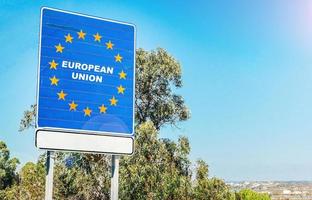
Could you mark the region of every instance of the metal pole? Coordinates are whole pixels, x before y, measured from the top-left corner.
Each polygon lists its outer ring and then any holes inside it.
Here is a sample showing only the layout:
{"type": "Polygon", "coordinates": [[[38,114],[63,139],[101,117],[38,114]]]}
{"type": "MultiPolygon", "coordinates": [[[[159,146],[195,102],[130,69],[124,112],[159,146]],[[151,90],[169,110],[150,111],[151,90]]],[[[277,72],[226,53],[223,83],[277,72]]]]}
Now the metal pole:
{"type": "Polygon", "coordinates": [[[112,165],[111,187],[111,192],[110,194],[111,200],[118,200],[118,190],[119,185],[118,181],[119,175],[119,156],[117,155],[112,155],[112,165]]]}
{"type": "Polygon", "coordinates": [[[53,194],[53,177],[54,159],[54,152],[52,151],[47,151],[46,169],[46,174],[45,191],[45,200],[52,200],[53,194]]]}

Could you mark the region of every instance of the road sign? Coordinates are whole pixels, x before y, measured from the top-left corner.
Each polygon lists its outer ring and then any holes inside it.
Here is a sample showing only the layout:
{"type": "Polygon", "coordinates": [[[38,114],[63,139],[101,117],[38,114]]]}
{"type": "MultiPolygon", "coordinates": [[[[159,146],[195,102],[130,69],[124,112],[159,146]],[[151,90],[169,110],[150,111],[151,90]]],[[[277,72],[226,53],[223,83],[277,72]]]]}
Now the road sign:
{"type": "Polygon", "coordinates": [[[37,105],[37,123],[36,146],[42,149],[94,152],[122,153],[131,154],[133,150],[134,120],[135,62],[135,26],[131,24],[49,8],[42,8],[41,13],[38,80],[37,105]]]}

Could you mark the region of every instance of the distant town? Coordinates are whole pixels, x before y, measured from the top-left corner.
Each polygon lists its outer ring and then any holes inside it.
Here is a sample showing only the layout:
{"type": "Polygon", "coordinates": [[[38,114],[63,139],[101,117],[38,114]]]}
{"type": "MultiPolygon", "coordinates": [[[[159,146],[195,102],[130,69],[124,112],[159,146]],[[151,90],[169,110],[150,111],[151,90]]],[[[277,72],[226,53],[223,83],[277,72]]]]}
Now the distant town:
{"type": "Polygon", "coordinates": [[[311,182],[307,181],[292,181],[286,182],[272,181],[268,181],[264,182],[264,181],[259,182],[255,181],[249,182],[246,181],[242,182],[228,182],[227,184],[231,187],[233,191],[238,191],[242,189],[251,189],[258,192],[263,193],[267,193],[271,196],[272,200],[312,200],[312,180],[311,182]]]}

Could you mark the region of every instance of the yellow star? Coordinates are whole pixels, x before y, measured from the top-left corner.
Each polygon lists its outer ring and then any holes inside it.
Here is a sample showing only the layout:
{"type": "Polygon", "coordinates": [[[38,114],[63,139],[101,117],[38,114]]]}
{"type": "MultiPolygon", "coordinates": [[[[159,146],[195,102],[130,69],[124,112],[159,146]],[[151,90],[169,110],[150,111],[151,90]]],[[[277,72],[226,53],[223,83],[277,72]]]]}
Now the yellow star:
{"type": "Polygon", "coordinates": [[[95,33],[97,34],[93,35],[94,37],[94,41],[96,41],[100,42],[102,36],[100,35],[98,34],[100,33],[95,33]]]}
{"type": "Polygon", "coordinates": [[[81,30],[79,31],[81,32],[77,32],[78,36],[78,39],[83,39],[84,41],[86,33],[81,30]]]}
{"type": "Polygon", "coordinates": [[[70,111],[74,110],[75,112],[78,105],[77,103],[76,105],[74,101],[73,101],[69,104],[70,108],[70,111]]]}
{"type": "Polygon", "coordinates": [[[65,100],[65,96],[67,96],[66,92],[65,94],[63,90],[62,89],[60,93],[57,93],[58,97],[58,100],[62,100],[60,99],[65,100]]]}
{"type": "Polygon", "coordinates": [[[110,100],[111,104],[112,105],[116,106],[118,101],[119,100],[115,99],[114,95],[110,100]]]}
{"type": "Polygon", "coordinates": [[[105,105],[103,104],[99,107],[98,107],[100,111],[100,113],[106,113],[107,107],[103,106],[105,105]]]}
{"type": "Polygon", "coordinates": [[[51,79],[50,77],[51,85],[56,85],[57,87],[59,79],[57,79],[54,75],[51,79]]]}
{"type": "Polygon", "coordinates": [[[109,40],[109,42],[105,43],[108,50],[109,49],[113,49],[114,44],[109,40]]]}
{"type": "Polygon", "coordinates": [[[122,79],[126,79],[126,75],[128,75],[122,70],[119,74],[119,78],[122,79]]]}
{"type": "Polygon", "coordinates": [[[50,69],[56,69],[54,70],[58,69],[56,68],[58,64],[59,63],[56,63],[53,59],[52,62],[49,62],[50,66],[50,69]]]}
{"type": "Polygon", "coordinates": [[[87,108],[83,110],[84,112],[84,116],[91,116],[91,114],[92,110],[87,107],[87,108]]]}
{"type": "Polygon", "coordinates": [[[121,57],[119,53],[115,56],[115,61],[117,62],[121,62],[121,61],[123,57],[121,57]]]}
{"type": "Polygon", "coordinates": [[[118,91],[118,95],[120,93],[124,94],[125,89],[121,84],[118,88],[117,86],[118,91]]]}
{"type": "Polygon", "coordinates": [[[62,53],[64,48],[66,47],[61,46],[60,42],[58,45],[55,45],[56,51],[57,52],[58,52],[62,53]]]}
{"type": "Polygon", "coordinates": [[[68,32],[68,34],[64,36],[66,40],[65,42],[69,42],[72,43],[73,38],[68,32]]]}

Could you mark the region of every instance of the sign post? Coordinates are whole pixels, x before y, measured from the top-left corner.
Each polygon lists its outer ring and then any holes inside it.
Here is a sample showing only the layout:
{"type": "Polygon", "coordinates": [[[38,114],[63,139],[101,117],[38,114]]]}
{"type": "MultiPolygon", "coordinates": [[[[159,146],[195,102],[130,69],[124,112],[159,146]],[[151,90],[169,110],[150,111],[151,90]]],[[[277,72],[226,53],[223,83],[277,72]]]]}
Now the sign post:
{"type": "Polygon", "coordinates": [[[136,30],[133,24],[106,19],[82,14],[44,7],[41,11],[38,78],[36,131],[35,142],[37,148],[47,150],[46,200],[51,200],[53,191],[53,173],[54,151],[64,151],[94,153],[107,153],[112,155],[112,179],[111,199],[118,199],[118,181],[119,155],[131,155],[134,150],[134,116],[135,70],[135,40],[136,30]]]}
{"type": "Polygon", "coordinates": [[[52,200],[53,192],[53,183],[54,159],[54,152],[52,151],[47,151],[46,166],[46,172],[45,189],[45,200],[52,200]]]}
{"type": "Polygon", "coordinates": [[[110,194],[111,200],[118,200],[119,182],[119,156],[117,155],[112,155],[112,161],[111,181],[111,192],[110,194]]]}

